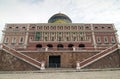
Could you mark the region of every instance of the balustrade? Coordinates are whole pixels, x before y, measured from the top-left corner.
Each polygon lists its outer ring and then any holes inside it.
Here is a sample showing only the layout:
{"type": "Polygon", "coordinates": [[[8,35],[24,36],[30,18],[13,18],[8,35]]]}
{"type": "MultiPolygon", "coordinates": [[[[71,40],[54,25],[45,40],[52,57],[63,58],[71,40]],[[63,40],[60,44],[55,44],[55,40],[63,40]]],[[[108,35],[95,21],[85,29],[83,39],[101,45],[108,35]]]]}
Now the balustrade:
{"type": "Polygon", "coordinates": [[[84,67],[90,64],[95,61],[96,61],[101,58],[111,53],[111,51],[116,50],[114,49],[118,48],[118,45],[117,44],[113,45],[113,46],[106,49],[102,51],[101,52],[94,55],[80,62],[77,61],[76,68],[77,69],[83,68],[84,67]]]}
{"type": "Polygon", "coordinates": [[[1,45],[3,46],[1,47],[7,51],[7,53],[9,53],[24,61],[36,67],[41,69],[45,69],[45,63],[44,62],[40,62],[24,54],[17,51],[16,50],[5,45],[1,45]]]}

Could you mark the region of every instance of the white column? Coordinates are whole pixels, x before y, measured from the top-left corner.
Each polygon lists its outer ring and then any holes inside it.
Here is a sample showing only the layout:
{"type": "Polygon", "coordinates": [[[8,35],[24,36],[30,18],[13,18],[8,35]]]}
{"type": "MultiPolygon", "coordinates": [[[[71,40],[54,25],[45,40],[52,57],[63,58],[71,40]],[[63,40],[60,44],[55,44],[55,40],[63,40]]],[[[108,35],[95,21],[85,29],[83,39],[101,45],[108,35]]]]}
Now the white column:
{"type": "Polygon", "coordinates": [[[28,23],[27,30],[25,38],[25,43],[23,44],[25,44],[24,48],[26,48],[27,47],[28,37],[29,25],[28,23]]]}
{"type": "Polygon", "coordinates": [[[97,43],[96,45],[96,43],[94,31],[92,23],[91,25],[92,35],[94,48],[96,48],[97,43]]]}
{"type": "Polygon", "coordinates": [[[79,60],[76,64],[76,69],[78,69],[76,70],[81,69],[80,66],[79,60]]]}
{"type": "Polygon", "coordinates": [[[41,62],[41,66],[40,69],[43,70],[45,69],[45,63],[43,62],[41,62]]]}
{"type": "Polygon", "coordinates": [[[4,47],[3,46],[2,44],[4,44],[4,39],[5,35],[4,37],[5,34],[2,34],[0,45],[0,49],[4,47]]]}
{"type": "Polygon", "coordinates": [[[117,31],[114,24],[111,25],[113,26],[115,33],[115,38],[118,44],[120,43],[119,40],[119,38],[117,37],[119,37],[117,33],[116,34],[117,31]]]}
{"type": "Polygon", "coordinates": [[[47,48],[46,46],[45,51],[48,51],[48,47],[47,48]]]}
{"type": "Polygon", "coordinates": [[[115,33],[115,37],[118,44],[120,43],[119,40],[119,38],[117,37],[119,37],[117,33],[115,33]]]}
{"type": "MultiPolygon", "coordinates": [[[[0,43],[4,43],[5,36],[7,25],[6,23],[5,25],[4,32],[1,33],[3,33],[1,39],[0,43]]],[[[9,42],[8,41],[8,43],[9,43],[9,42]]]]}
{"type": "Polygon", "coordinates": [[[74,52],[76,50],[74,46],[73,49],[74,52]]]}
{"type": "Polygon", "coordinates": [[[3,32],[1,39],[1,42],[0,43],[4,43],[4,39],[5,35],[3,32]]]}

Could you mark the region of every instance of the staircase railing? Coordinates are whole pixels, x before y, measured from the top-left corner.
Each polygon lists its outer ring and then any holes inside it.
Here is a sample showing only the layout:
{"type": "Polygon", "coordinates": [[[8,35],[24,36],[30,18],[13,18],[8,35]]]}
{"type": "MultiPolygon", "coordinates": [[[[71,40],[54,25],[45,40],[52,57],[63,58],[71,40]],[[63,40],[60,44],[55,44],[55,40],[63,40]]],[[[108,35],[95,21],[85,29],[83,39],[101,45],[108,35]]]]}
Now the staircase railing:
{"type": "Polygon", "coordinates": [[[80,69],[98,60],[101,59],[101,58],[106,56],[114,51],[116,51],[118,47],[118,44],[117,44],[113,45],[113,46],[106,49],[102,51],[101,52],[94,55],[80,62],[78,60],[76,65],[78,66],[75,68],[80,69]]]}
{"type": "Polygon", "coordinates": [[[44,66],[44,62],[40,62],[24,54],[19,52],[14,49],[7,46],[3,44],[2,45],[2,49],[6,51],[6,52],[11,54],[16,57],[32,65],[40,69],[44,69],[43,66],[44,66]]]}

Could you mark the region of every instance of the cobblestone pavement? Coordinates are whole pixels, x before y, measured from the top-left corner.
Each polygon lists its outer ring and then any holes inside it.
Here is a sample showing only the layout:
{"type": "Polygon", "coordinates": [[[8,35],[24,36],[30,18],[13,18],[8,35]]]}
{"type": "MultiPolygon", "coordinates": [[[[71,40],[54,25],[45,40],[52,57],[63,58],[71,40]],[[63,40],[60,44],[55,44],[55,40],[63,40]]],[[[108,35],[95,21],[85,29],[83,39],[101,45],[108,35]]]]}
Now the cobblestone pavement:
{"type": "Polygon", "coordinates": [[[51,72],[47,73],[39,73],[41,72],[33,73],[8,73],[4,74],[6,73],[1,73],[0,75],[0,79],[120,79],[120,70],[115,70],[117,71],[94,71],[80,72],[60,72],[54,73],[56,72],[49,73],[51,72]]]}

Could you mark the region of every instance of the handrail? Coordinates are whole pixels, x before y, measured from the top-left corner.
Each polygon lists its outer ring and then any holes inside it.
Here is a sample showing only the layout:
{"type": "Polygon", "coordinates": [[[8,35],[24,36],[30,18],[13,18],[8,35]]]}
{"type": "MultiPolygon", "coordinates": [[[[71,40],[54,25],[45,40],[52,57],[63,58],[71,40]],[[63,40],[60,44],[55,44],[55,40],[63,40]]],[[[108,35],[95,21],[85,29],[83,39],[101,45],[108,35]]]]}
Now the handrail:
{"type": "Polygon", "coordinates": [[[80,62],[79,63],[81,67],[82,67],[89,63],[90,65],[90,61],[91,62],[96,59],[104,55],[117,48],[118,48],[118,45],[117,44],[113,45],[113,46],[106,49],[97,54],[94,55],[80,62]]]}
{"type": "Polygon", "coordinates": [[[40,62],[32,58],[31,57],[19,52],[20,51],[16,51],[16,50],[5,45],[4,46],[6,47],[13,50],[18,53],[27,57],[39,63],[40,63],[40,62]]]}
{"type": "Polygon", "coordinates": [[[35,67],[36,66],[38,68],[40,68],[41,64],[42,63],[24,54],[19,52],[14,49],[7,46],[3,44],[2,47],[4,49],[10,52],[15,56],[27,62],[28,62],[33,65],[33,63],[35,67]]]}

